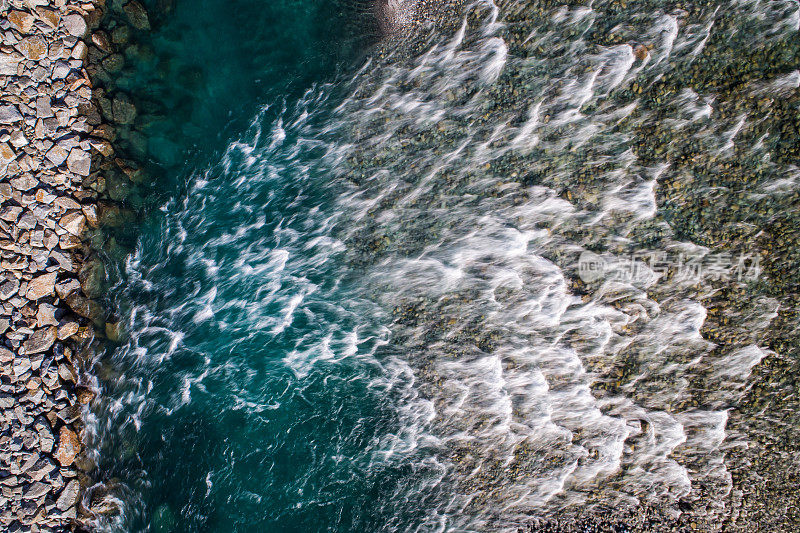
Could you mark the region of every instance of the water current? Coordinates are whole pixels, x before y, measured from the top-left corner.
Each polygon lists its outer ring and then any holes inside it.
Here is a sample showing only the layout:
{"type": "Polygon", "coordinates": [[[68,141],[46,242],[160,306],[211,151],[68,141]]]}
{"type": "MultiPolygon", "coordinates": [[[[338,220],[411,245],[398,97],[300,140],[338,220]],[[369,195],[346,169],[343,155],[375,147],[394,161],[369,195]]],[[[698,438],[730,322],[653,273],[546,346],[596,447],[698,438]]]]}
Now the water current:
{"type": "Polygon", "coordinates": [[[152,177],[127,198],[140,221],[116,237],[124,250],[109,261],[109,293],[122,333],[96,361],[101,396],[92,412],[92,434],[104,490],[111,487],[122,511],[101,523],[112,531],[374,532],[515,531],[533,519],[575,504],[656,505],[675,516],[693,504],[706,516],[725,517],[736,493],[730,458],[748,447],[747,422],[731,422],[731,412],[748,396],[753,368],[771,357],[769,327],[783,306],[777,267],[797,260],[785,246],[767,247],[763,229],[796,207],[800,7],[795,0],[611,3],[488,0],[448,5],[443,19],[425,23],[430,1],[412,5],[422,23],[379,38],[357,2],[181,0],[149,3],[154,31],[138,36],[129,71],[118,82],[147,113],[126,136],[152,177]]]}

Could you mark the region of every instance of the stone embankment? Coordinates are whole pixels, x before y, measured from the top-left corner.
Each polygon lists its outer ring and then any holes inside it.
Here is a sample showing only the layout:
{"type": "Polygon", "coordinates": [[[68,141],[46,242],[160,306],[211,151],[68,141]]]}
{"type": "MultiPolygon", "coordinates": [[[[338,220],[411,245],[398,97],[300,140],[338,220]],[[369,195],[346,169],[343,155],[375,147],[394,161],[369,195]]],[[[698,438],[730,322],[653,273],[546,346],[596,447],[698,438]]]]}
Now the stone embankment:
{"type": "MultiPolygon", "coordinates": [[[[0,411],[0,531],[58,531],[84,529],[100,506],[85,497],[95,465],[86,448],[86,413],[97,392],[91,374],[93,338],[108,331],[102,307],[94,299],[102,295],[103,268],[88,239],[100,226],[117,224],[121,208],[108,198],[103,173],[111,168],[128,170],[132,164],[114,156],[114,127],[104,123],[96,89],[93,93],[90,54],[104,34],[97,30],[103,16],[104,0],[0,0],[2,43],[0,50],[0,411]]],[[[119,114],[136,113],[115,102],[119,114]]]]}

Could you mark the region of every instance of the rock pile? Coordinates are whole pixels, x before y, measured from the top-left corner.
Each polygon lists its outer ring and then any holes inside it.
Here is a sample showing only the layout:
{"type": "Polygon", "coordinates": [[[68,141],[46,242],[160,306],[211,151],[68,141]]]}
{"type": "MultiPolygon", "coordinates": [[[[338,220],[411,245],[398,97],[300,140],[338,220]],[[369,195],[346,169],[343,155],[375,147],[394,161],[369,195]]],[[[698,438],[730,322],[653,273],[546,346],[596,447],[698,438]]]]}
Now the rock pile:
{"type": "MultiPolygon", "coordinates": [[[[132,163],[114,158],[113,127],[103,123],[87,69],[90,47],[101,47],[103,34],[96,32],[103,14],[104,0],[10,0],[0,3],[2,42],[0,49],[0,343],[0,526],[3,531],[57,531],[80,529],[92,515],[81,495],[90,483],[91,458],[84,449],[84,412],[95,396],[88,345],[104,323],[103,309],[94,299],[102,294],[103,268],[89,244],[88,232],[119,220],[120,208],[108,199],[103,172],[114,165],[124,169],[133,168],[132,163]]],[[[132,1],[131,20],[140,27],[147,22],[132,1]]],[[[114,114],[124,118],[136,112],[115,101],[114,114]]]]}

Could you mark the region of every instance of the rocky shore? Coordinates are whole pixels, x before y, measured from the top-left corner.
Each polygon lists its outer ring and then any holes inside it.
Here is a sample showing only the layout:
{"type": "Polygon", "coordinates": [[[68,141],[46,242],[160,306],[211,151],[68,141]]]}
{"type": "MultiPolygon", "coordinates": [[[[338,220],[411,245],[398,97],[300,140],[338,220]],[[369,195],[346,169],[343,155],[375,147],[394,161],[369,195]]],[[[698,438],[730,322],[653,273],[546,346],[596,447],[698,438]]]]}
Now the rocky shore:
{"type": "MultiPolygon", "coordinates": [[[[91,243],[103,225],[113,225],[121,209],[107,195],[103,174],[113,166],[127,171],[131,164],[114,156],[114,128],[103,121],[93,86],[89,54],[103,34],[95,32],[103,16],[104,0],[13,0],[0,2],[2,37],[0,60],[0,250],[0,414],[2,421],[0,428],[0,527],[5,531],[60,531],[85,529],[101,506],[84,495],[93,482],[94,460],[88,448],[87,412],[97,393],[97,381],[91,375],[96,339],[114,332],[98,299],[102,294],[104,267],[91,243]]],[[[123,103],[113,102],[121,114],[136,113],[123,103]]]]}

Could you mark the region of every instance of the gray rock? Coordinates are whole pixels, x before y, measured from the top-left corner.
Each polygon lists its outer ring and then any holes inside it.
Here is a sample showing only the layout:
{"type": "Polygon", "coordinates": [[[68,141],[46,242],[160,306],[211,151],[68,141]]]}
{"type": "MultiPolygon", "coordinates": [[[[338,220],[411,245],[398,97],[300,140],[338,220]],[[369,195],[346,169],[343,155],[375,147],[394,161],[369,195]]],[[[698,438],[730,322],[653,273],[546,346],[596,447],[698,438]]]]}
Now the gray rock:
{"type": "Polygon", "coordinates": [[[70,171],[82,176],[87,176],[90,174],[91,162],[90,154],[79,148],[73,148],[69,154],[67,161],[67,166],[70,171]]]}
{"type": "Polygon", "coordinates": [[[67,77],[72,70],[69,64],[64,61],[58,61],[55,65],[53,71],[52,77],[55,79],[62,79],[67,77]]]}
{"type": "Polygon", "coordinates": [[[65,17],[62,22],[64,27],[69,34],[76,37],[83,37],[87,31],[87,26],[86,22],[82,16],[77,14],[72,14],[65,17]]]}
{"type": "Polygon", "coordinates": [[[30,281],[26,294],[27,299],[34,301],[47,296],[53,295],[55,283],[57,276],[56,272],[49,273],[39,276],[30,281]]]}
{"type": "Polygon", "coordinates": [[[51,105],[51,100],[49,96],[42,96],[36,99],[36,114],[38,118],[48,118],[54,116],[51,105]]]}
{"type": "Polygon", "coordinates": [[[137,111],[135,106],[125,97],[115,98],[112,104],[112,111],[114,120],[118,123],[123,124],[132,124],[137,116],[137,111]]]}
{"type": "Polygon", "coordinates": [[[12,279],[0,284],[0,299],[5,300],[9,299],[16,294],[19,288],[20,284],[17,279],[12,279]]]}
{"type": "Polygon", "coordinates": [[[68,483],[59,496],[56,502],[56,506],[60,511],[65,511],[74,505],[78,501],[79,488],[80,486],[78,481],[73,479],[68,483]]]}
{"type": "Polygon", "coordinates": [[[47,351],[54,343],[57,337],[57,329],[54,327],[46,327],[35,331],[23,344],[25,351],[28,355],[47,351]]]}
{"type": "Polygon", "coordinates": [[[11,124],[23,120],[23,117],[18,110],[15,105],[5,105],[0,107],[0,123],[5,124],[11,124]]]}
{"type": "Polygon", "coordinates": [[[66,160],[68,156],[68,152],[59,146],[55,145],[46,153],[45,157],[52,162],[55,166],[59,166],[66,160]]]}
{"type": "Polygon", "coordinates": [[[12,52],[10,53],[0,53],[0,75],[16,75],[18,70],[18,65],[25,59],[22,55],[16,52],[12,52]]]}
{"type": "Polygon", "coordinates": [[[55,445],[55,438],[50,426],[46,419],[39,417],[34,423],[34,428],[38,434],[40,450],[46,453],[50,453],[55,445]]]}
{"type": "Polygon", "coordinates": [[[37,499],[46,494],[50,491],[50,485],[37,481],[32,484],[27,490],[24,494],[24,499],[37,499]]]}

